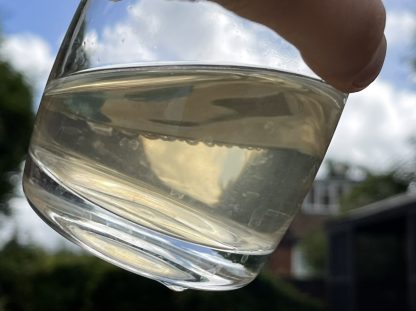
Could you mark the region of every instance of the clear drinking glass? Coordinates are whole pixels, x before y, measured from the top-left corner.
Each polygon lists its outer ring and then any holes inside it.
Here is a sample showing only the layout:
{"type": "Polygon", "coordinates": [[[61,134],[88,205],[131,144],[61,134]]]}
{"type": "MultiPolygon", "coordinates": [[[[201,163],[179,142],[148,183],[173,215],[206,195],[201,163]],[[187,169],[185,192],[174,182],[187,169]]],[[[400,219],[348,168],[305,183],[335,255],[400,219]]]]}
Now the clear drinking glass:
{"type": "Polygon", "coordinates": [[[284,234],[310,187],[329,144],[347,96],[315,78],[293,47],[268,28],[240,17],[209,1],[142,0],[82,0],[60,50],[45,90],[37,117],[24,174],[24,190],[31,205],[42,218],[60,233],[97,256],[128,270],[161,282],[173,289],[229,290],[241,287],[253,280],[284,234]]]}

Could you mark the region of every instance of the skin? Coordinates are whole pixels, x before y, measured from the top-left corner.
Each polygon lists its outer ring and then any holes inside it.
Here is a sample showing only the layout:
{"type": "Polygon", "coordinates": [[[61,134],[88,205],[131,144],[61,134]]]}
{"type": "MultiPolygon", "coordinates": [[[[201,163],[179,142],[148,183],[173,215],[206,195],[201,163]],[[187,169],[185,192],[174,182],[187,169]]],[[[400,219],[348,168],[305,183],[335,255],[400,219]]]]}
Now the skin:
{"type": "Polygon", "coordinates": [[[385,57],[387,45],[384,33],[386,14],[381,0],[258,0],[217,0],[219,4],[241,16],[267,26],[275,31],[298,48],[304,60],[315,73],[339,90],[350,93],[360,91],[369,85],[378,75],[382,67],[385,57]]]}

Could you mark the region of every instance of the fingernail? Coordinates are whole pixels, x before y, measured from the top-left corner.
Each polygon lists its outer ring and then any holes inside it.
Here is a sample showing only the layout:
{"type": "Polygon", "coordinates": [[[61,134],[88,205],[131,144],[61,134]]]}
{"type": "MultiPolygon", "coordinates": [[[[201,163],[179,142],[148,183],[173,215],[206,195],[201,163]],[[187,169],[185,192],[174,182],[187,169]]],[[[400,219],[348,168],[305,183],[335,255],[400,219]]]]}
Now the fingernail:
{"type": "Polygon", "coordinates": [[[369,85],[370,83],[374,81],[380,72],[386,55],[387,43],[384,36],[373,56],[371,60],[367,65],[360,73],[356,75],[352,84],[354,91],[358,91],[363,89],[369,85]]]}

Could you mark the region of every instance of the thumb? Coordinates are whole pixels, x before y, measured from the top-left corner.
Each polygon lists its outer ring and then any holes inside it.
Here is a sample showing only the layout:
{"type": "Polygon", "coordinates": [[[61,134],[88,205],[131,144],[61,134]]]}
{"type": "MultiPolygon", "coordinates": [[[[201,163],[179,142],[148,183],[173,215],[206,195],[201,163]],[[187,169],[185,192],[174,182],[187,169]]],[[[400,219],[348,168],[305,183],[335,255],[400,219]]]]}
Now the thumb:
{"type": "Polygon", "coordinates": [[[378,75],[382,67],[386,52],[387,45],[384,33],[386,14],[381,0],[322,0],[318,1],[304,0],[261,0],[257,1],[245,0],[218,0],[217,2],[238,14],[249,19],[263,24],[274,30],[298,48],[309,67],[319,76],[338,89],[345,92],[356,92],[368,86],[378,75]]]}

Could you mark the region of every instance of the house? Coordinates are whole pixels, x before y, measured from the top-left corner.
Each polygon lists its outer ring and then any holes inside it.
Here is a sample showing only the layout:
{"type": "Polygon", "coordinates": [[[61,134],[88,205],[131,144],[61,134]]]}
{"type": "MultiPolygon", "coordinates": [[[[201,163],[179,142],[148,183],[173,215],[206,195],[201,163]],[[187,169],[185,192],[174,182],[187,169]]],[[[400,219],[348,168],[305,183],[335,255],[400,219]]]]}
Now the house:
{"type": "Polygon", "coordinates": [[[367,310],[416,310],[416,194],[407,193],[368,205],[352,212],[346,218],[332,220],[327,227],[327,232],[329,240],[329,257],[328,300],[331,310],[344,311],[367,310]]]}
{"type": "Polygon", "coordinates": [[[336,177],[315,180],[314,184],[305,199],[301,209],[293,221],[287,232],[274,253],[271,257],[268,264],[268,270],[282,277],[289,278],[306,278],[310,273],[306,267],[302,252],[298,244],[300,240],[312,232],[321,227],[333,216],[338,215],[340,211],[340,207],[339,202],[341,197],[350,190],[357,182],[349,179],[336,177]]]}

